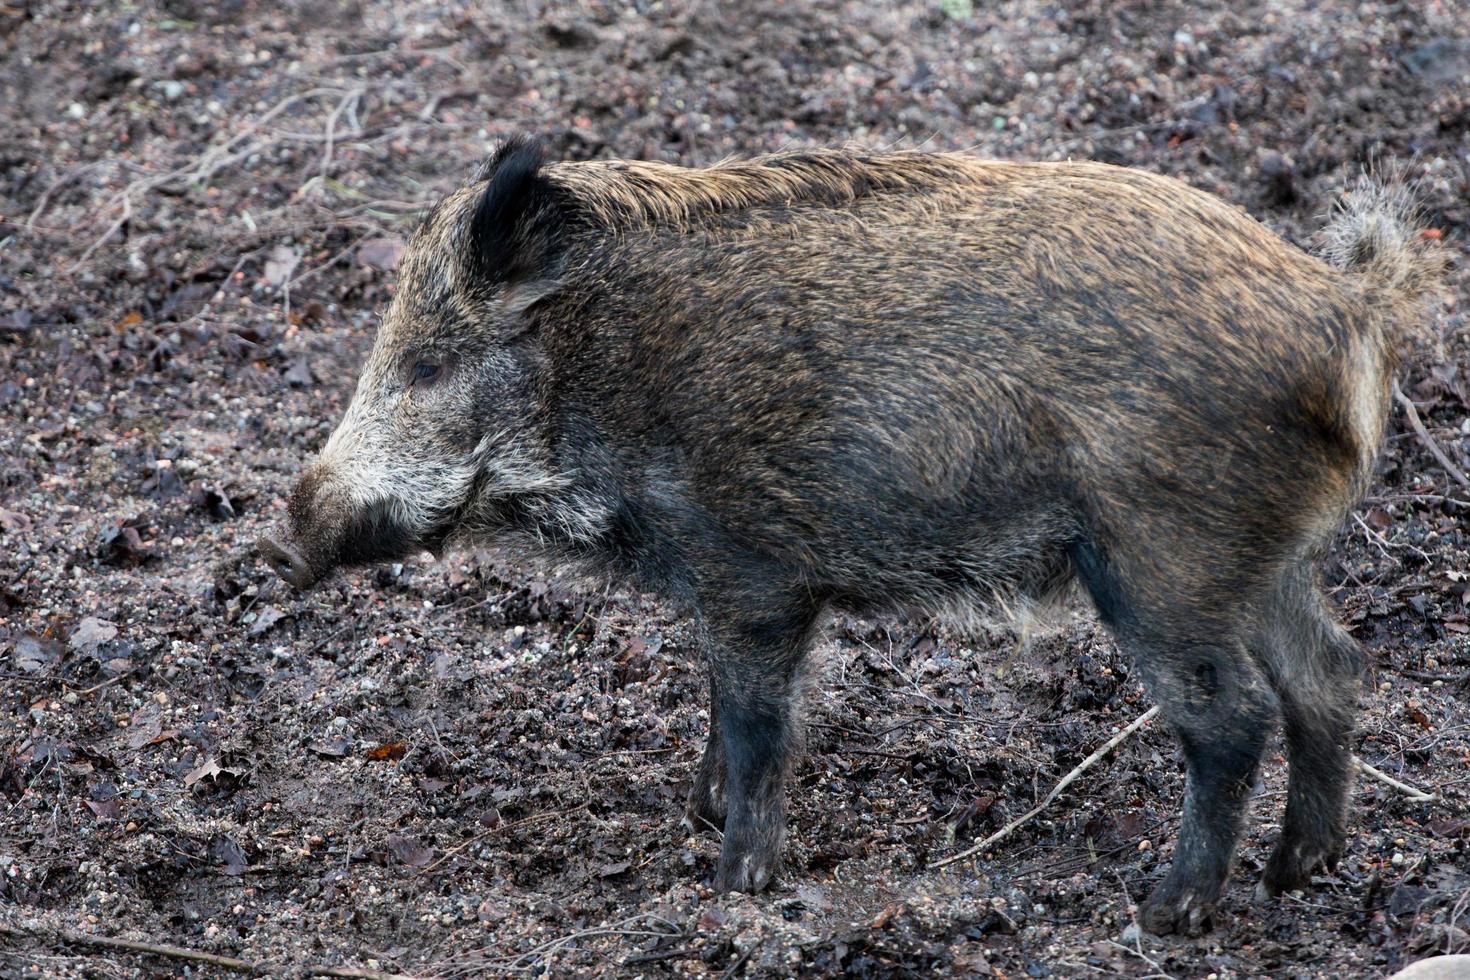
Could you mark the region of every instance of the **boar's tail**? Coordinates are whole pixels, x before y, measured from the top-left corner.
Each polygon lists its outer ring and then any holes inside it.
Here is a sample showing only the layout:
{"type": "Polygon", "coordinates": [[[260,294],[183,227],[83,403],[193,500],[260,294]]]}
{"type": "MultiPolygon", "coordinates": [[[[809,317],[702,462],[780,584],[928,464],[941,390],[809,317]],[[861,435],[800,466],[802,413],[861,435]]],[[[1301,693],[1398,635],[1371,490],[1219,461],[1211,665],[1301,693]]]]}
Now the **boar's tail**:
{"type": "Polygon", "coordinates": [[[1338,268],[1359,274],[1369,303],[1390,346],[1403,346],[1423,319],[1421,305],[1426,294],[1438,285],[1446,263],[1441,250],[1432,246],[1425,233],[1426,225],[1413,193],[1397,171],[1377,175],[1363,174],[1338,204],[1322,235],[1326,259],[1338,268]]]}

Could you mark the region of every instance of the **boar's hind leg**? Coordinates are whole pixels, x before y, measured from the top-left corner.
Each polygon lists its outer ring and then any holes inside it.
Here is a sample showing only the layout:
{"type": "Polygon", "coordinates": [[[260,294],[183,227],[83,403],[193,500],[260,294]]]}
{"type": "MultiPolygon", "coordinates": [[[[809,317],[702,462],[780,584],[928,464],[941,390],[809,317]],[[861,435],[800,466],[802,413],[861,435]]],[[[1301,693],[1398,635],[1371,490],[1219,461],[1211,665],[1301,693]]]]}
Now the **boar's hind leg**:
{"type": "Polygon", "coordinates": [[[1186,764],[1187,780],[1181,828],[1173,862],[1164,881],[1155,889],[1139,914],[1142,926],[1157,935],[1175,932],[1195,934],[1210,927],[1215,904],[1227,879],[1259,761],[1277,720],[1278,700],[1250,659],[1242,643],[1202,647],[1197,639],[1133,645],[1143,673],[1180,740],[1186,764]]]}
{"type": "Polygon", "coordinates": [[[1139,912],[1140,925],[1154,934],[1197,933],[1210,927],[1215,905],[1227,878],[1260,757],[1278,718],[1278,700],[1231,623],[1245,613],[1222,614],[1217,593],[1213,603],[1173,592],[1170,583],[1131,583],[1114,574],[1109,562],[1089,544],[1073,545],[1072,554],[1079,576],[1125,651],[1130,655],[1182,744],[1187,776],[1182,823],[1172,866],[1139,912]],[[1147,607],[1133,599],[1137,593],[1151,596],[1147,607]]]}
{"type": "MultiPolygon", "coordinates": [[[[712,679],[712,723],[717,717],[725,767],[725,803],[724,836],[714,886],[721,891],[759,891],[767,885],[777,870],[785,831],[785,782],[792,763],[799,754],[803,734],[799,715],[801,671],[817,609],[773,602],[738,601],[704,605],[702,616],[712,679]]],[[[716,767],[720,757],[711,757],[712,748],[706,751],[706,760],[716,767]]]]}
{"type": "Polygon", "coordinates": [[[1310,563],[1292,569],[1284,578],[1264,616],[1263,633],[1255,646],[1282,701],[1289,768],[1288,797],[1283,829],[1265,871],[1261,887],[1270,896],[1308,886],[1312,873],[1334,869],[1344,846],[1351,759],[1347,744],[1352,729],[1362,655],[1357,643],[1330,617],[1317,590],[1310,563]]]}

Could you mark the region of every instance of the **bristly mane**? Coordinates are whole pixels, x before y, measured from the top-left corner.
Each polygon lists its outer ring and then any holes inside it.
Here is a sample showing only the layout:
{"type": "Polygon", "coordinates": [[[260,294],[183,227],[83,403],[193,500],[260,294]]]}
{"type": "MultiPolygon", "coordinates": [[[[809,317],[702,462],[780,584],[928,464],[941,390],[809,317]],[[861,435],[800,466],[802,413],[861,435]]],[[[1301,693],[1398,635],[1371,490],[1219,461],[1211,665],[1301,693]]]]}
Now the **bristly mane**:
{"type": "Polygon", "coordinates": [[[830,149],[813,149],[772,154],[695,169],[648,161],[597,161],[548,164],[543,173],[569,192],[583,218],[606,228],[691,227],[750,209],[813,204],[836,207],[889,193],[920,192],[995,179],[995,171],[959,154],[904,152],[878,154],[830,149]]]}

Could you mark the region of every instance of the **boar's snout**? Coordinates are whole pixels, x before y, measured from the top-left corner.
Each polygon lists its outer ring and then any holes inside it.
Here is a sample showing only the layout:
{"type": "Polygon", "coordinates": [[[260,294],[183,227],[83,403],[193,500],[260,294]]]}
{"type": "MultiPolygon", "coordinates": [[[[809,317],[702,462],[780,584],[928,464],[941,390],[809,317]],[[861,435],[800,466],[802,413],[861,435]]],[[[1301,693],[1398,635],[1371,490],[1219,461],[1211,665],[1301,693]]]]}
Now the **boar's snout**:
{"type": "Polygon", "coordinates": [[[319,577],[301,552],[288,541],[284,541],[272,535],[266,535],[256,542],[256,550],[269,566],[286,582],[297,589],[306,589],[315,583],[319,577]]]}
{"type": "Polygon", "coordinates": [[[290,493],[286,517],[275,528],[255,542],[257,553],[285,582],[298,589],[307,589],[331,572],[343,559],[342,552],[347,522],[338,496],[326,491],[329,480],[325,467],[311,466],[290,493]]]}

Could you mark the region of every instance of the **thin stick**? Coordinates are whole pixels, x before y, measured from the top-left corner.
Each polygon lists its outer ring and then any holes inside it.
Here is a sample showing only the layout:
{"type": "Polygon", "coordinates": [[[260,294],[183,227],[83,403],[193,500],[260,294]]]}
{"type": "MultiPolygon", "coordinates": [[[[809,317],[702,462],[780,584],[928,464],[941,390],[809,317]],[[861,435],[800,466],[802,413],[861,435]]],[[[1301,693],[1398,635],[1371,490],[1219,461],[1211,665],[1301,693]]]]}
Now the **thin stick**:
{"type": "MultiPolygon", "coordinates": [[[[89,934],[68,929],[50,929],[43,927],[28,929],[0,923],[0,935],[36,937],[38,933],[51,933],[64,943],[107,948],[204,963],[239,972],[254,973],[268,973],[263,965],[240,959],[186,948],[89,934]]],[[[360,968],[310,964],[303,969],[308,975],[365,980],[416,980],[410,976],[360,968]]]]}
{"type": "Polygon", "coordinates": [[[106,231],[91,244],[69,270],[69,274],[74,274],[83,267],[90,258],[111,236],[122,228],[132,218],[132,208],[130,196],[125,195],[122,199],[122,213],[108,227],[106,231]]]}
{"type": "Polygon", "coordinates": [[[126,678],[133,672],[129,669],[77,693],[79,697],[89,695],[126,678]]]}
{"type": "Polygon", "coordinates": [[[134,181],[117,193],[101,211],[105,212],[120,204],[123,212],[71,267],[68,274],[75,274],[107,240],[132,217],[132,198],[136,193],[140,199],[149,193],[176,180],[202,182],[220,170],[233,164],[264,148],[271,140],[255,141],[233,155],[230,151],[258,131],[266,124],[296,103],[322,95],[341,93],[341,88],[322,88],[314,89],[285,98],[223,143],[208,150],[189,164],[161,174],[157,174],[134,181]]]}
{"type": "Polygon", "coordinates": [[[1019,827],[1033,818],[1044,809],[1068,786],[1117,746],[1159,713],[1159,706],[1153,706],[1101,746],[1058,782],[1042,801],[1022,816],[1012,821],[1000,830],[964,851],[932,864],[931,868],[940,868],[973,856],[1008,836],[1019,827]]]}
{"type": "Polygon", "coordinates": [[[1470,488],[1470,478],[1452,462],[1429,432],[1421,419],[1413,402],[1403,393],[1396,379],[1393,384],[1393,396],[1403,406],[1406,416],[1417,436],[1434,457],[1456,482],[1470,488]]]}
{"type": "Polygon", "coordinates": [[[46,188],[25,224],[25,228],[28,233],[34,232],[37,226],[36,222],[48,207],[54,194],[62,187],[72,181],[101,166],[102,160],[73,169],[59,178],[46,188]]]}
{"type": "MultiPolygon", "coordinates": [[[[359,87],[348,92],[339,102],[329,115],[326,122],[324,137],[324,148],[320,165],[321,176],[324,180],[329,177],[334,145],[334,140],[337,123],[343,114],[348,111],[351,105],[361,98],[365,90],[359,87]]],[[[355,131],[360,133],[360,129],[354,126],[355,131]]]]}
{"type": "Polygon", "coordinates": [[[66,943],[101,947],[155,955],[169,958],[200,962],[242,972],[255,972],[256,965],[241,959],[178,947],[87,934],[64,929],[57,932],[57,937],[66,943]]]}
{"type": "Polygon", "coordinates": [[[1360,769],[1368,775],[1403,793],[1407,798],[1415,802],[1432,802],[1438,800],[1438,795],[1430,794],[1398,780],[1364,761],[1357,756],[1353,756],[1354,760],[1360,769]]]}

